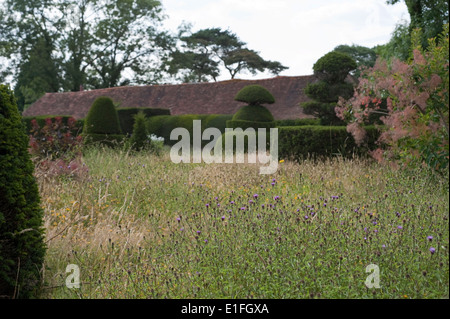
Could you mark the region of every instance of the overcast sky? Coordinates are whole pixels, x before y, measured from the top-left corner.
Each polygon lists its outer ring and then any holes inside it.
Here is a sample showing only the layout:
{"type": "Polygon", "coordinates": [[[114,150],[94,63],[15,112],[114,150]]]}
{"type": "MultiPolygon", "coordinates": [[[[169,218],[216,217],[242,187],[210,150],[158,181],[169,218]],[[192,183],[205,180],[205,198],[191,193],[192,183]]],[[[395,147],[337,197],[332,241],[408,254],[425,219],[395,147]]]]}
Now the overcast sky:
{"type": "MultiPolygon", "coordinates": [[[[194,32],[204,28],[219,27],[233,31],[242,41],[247,42],[248,48],[259,52],[264,59],[278,61],[290,68],[279,75],[294,76],[312,74],[312,66],[319,58],[339,45],[344,44],[355,44],[370,47],[388,42],[396,24],[403,20],[410,21],[406,6],[403,1],[395,5],[387,5],[385,0],[161,0],[163,6],[168,17],[165,22],[165,27],[176,33],[178,26],[184,21],[192,23],[194,32]]],[[[271,74],[260,74],[255,77],[249,73],[237,75],[237,78],[246,79],[271,77],[271,74]]],[[[230,79],[228,73],[224,71],[220,80],[230,79]]]]}

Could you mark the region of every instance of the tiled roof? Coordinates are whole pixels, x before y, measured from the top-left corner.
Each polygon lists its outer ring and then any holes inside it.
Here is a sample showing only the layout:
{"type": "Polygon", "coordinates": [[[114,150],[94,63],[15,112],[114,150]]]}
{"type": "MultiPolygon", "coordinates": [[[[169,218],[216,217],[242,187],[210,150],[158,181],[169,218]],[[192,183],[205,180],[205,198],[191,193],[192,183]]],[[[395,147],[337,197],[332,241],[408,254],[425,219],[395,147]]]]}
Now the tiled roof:
{"type": "Polygon", "coordinates": [[[234,114],[244,103],[234,101],[234,97],[239,90],[247,85],[258,84],[268,89],[275,96],[275,103],[267,106],[276,119],[291,119],[308,117],[302,111],[298,104],[309,100],[302,91],[308,83],[315,79],[311,76],[281,76],[269,79],[253,80],[233,80],[192,84],[133,86],[119,87],[75,92],[53,93],[47,93],[23,112],[23,116],[54,115],[71,115],[78,119],[86,116],[94,100],[100,96],[108,96],[121,107],[145,107],[166,108],[170,109],[172,115],[183,114],[234,114]]]}

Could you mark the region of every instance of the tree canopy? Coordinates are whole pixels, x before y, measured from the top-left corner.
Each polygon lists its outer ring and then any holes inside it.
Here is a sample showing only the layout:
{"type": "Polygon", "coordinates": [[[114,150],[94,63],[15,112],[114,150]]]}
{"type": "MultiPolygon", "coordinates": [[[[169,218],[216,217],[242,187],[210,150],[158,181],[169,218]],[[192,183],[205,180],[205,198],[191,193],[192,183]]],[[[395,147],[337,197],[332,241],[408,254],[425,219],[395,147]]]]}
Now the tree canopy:
{"type": "Polygon", "coordinates": [[[181,75],[181,79],[185,82],[200,82],[210,80],[215,80],[220,74],[220,66],[223,66],[229,73],[232,79],[238,74],[247,71],[254,75],[258,72],[268,71],[275,75],[288,68],[276,61],[265,60],[255,51],[247,48],[246,43],[240,40],[237,35],[229,30],[223,30],[220,28],[213,28],[203,29],[193,33],[190,26],[186,25],[180,32],[178,39],[181,44],[179,48],[174,49],[167,62],[169,73],[175,75],[181,75]]]}

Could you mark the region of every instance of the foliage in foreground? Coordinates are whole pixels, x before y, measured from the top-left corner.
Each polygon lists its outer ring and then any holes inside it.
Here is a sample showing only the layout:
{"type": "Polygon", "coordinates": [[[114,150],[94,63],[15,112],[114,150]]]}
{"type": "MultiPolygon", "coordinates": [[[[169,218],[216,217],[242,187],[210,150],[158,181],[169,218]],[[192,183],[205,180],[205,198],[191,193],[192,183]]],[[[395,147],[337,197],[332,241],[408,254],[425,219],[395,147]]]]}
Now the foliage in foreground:
{"type": "Polygon", "coordinates": [[[33,174],[34,168],[28,152],[28,139],[24,131],[14,95],[6,85],[0,85],[0,298],[32,298],[38,295],[41,285],[41,274],[46,248],[44,243],[43,218],[43,209],[39,206],[40,200],[37,184],[33,174]]]}
{"type": "Polygon", "coordinates": [[[428,170],[403,171],[360,160],[328,160],[324,162],[304,161],[298,164],[281,160],[278,172],[271,176],[259,175],[259,165],[201,164],[173,164],[167,157],[155,157],[146,153],[129,154],[125,152],[91,148],[84,158],[90,174],[80,178],[47,178],[37,173],[44,206],[49,252],[46,259],[47,297],[58,298],[448,298],[449,275],[448,181],[429,174],[428,170]],[[80,269],[81,288],[69,290],[65,285],[67,264],[77,264],[80,269]],[[368,289],[364,283],[369,274],[364,271],[370,263],[380,267],[380,289],[368,289]]]}
{"type": "Polygon", "coordinates": [[[449,25],[447,24],[438,40],[429,38],[428,50],[424,50],[420,43],[421,32],[417,29],[413,35],[414,58],[409,62],[405,62],[395,59],[389,65],[386,61],[378,60],[375,66],[367,70],[363,75],[353,97],[346,101],[341,99],[336,110],[336,114],[348,123],[348,131],[352,133],[357,143],[364,138],[365,132],[362,126],[373,113],[383,113],[381,119],[384,125],[379,140],[380,147],[372,155],[380,161],[393,162],[415,165],[424,163],[436,171],[445,172],[448,166],[449,156],[449,39],[448,35],[449,25]],[[380,104],[385,100],[387,104],[387,111],[380,110],[380,104]]]}

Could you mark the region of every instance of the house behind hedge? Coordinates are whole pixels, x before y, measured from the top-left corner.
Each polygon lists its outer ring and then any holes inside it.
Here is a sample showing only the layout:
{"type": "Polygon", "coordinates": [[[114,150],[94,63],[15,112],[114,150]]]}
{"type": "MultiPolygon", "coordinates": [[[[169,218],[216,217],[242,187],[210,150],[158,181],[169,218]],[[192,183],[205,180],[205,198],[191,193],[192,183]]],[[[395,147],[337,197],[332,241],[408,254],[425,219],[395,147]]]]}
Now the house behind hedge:
{"type": "Polygon", "coordinates": [[[314,76],[280,76],[268,79],[254,80],[240,80],[236,79],[225,81],[189,84],[167,85],[133,86],[119,87],[75,92],[53,93],[47,93],[23,112],[23,116],[58,115],[68,115],[80,119],[85,117],[95,99],[100,96],[109,96],[120,108],[131,107],[146,107],[170,109],[171,115],[190,114],[234,114],[243,104],[234,100],[236,93],[245,86],[253,84],[258,84],[269,90],[275,96],[275,103],[266,106],[272,113],[275,119],[294,119],[311,117],[304,114],[298,105],[309,100],[303,91],[308,82],[314,81],[314,76]]]}

